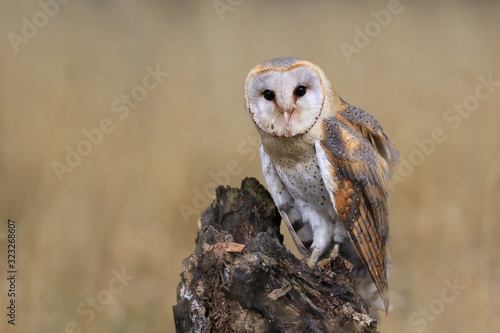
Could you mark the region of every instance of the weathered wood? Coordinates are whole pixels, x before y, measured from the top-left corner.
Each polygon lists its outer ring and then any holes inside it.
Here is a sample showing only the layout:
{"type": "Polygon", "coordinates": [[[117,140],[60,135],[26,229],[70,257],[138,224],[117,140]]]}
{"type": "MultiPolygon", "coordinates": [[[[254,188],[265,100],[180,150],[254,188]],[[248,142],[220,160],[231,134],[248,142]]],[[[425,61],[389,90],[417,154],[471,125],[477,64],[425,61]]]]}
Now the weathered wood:
{"type": "Polygon", "coordinates": [[[242,181],[241,189],[219,186],[213,202],[202,215],[199,221],[199,229],[194,253],[183,261],[182,280],[177,289],[177,304],[173,307],[176,332],[372,332],[376,332],[376,321],[369,316],[367,306],[354,289],[353,280],[346,270],[343,260],[338,256],[323,268],[310,269],[303,261],[296,258],[283,244],[283,237],[279,231],[281,218],[268,192],[256,179],[247,178],[242,181]]]}

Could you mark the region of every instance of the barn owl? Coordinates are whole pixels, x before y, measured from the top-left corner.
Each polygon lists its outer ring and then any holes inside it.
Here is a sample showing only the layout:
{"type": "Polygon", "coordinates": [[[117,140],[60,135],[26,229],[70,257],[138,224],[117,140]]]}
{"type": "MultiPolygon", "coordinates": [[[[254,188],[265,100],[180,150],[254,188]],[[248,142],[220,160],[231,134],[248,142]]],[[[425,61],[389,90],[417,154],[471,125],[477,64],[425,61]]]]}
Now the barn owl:
{"type": "Polygon", "coordinates": [[[262,63],[250,70],[245,83],[245,100],[246,108],[260,135],[260,151],[264,179],[275,202],[300,252],[305,256],[310,267],[314,268],[319,261],[338,254],[352,265],[350,272],[355,277],[357,290],[374,309],[389,311],[388,280],[390,261],[386,245],[389,233],[388,218],[388,184],[393,168],[400,156],[376,119],[366,112],[345,102],[333,89],[324,72],[318,66],[307,60],[296,58],[275,58],[262,63]]]}

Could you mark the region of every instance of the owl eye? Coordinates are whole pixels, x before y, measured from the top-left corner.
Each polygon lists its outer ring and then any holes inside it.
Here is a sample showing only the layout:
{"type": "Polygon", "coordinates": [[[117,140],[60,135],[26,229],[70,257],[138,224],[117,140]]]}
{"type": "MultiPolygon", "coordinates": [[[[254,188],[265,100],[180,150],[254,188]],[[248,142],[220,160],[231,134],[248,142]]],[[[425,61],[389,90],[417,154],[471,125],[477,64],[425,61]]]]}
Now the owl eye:
{"type": "Polygon", "coordinates": [[[273,91],[266,89],[263,93],[264,98],[269,101],[273,100],[275,97],[275,93],[273,91]]]}
{"type": "Polygon", "coordinates": [[[305,95],[306,94],[307,88],[304,86],[299,86],[295,89],[294,93],[296,96],[301,97],[305,95]]]}

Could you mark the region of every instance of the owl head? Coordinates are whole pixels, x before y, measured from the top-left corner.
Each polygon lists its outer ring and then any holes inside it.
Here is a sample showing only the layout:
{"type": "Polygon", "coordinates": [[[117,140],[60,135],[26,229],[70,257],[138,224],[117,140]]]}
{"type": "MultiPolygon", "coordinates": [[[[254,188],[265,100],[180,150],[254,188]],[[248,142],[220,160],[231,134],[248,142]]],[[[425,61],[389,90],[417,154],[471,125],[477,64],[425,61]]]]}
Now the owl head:
{"type": "Polygon", "coordinates": [[[308,132],[321,116],[332,92],[330,84],[323,71],[316,65],[309,61],[298,58],[277,58],[263,62],[252,69],[247,76],[245,84],[245,96],[246,108],[259,130],[271,136],[290,138],[308,132]]]}

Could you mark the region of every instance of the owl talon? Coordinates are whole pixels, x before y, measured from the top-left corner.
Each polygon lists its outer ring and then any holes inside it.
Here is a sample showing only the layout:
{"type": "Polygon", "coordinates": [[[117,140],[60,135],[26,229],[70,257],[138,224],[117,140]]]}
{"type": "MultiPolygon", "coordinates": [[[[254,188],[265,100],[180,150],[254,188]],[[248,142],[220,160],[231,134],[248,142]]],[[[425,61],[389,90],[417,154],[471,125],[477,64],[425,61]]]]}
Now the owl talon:
{"type": "Polygon", "coordinates": [[[325,270],[327,266],[331,264],[331,259],[330,257],[319,261],[317,264],[318,267],[323,271],[325,270]]]}

